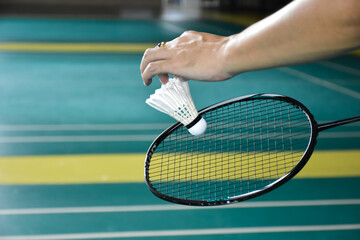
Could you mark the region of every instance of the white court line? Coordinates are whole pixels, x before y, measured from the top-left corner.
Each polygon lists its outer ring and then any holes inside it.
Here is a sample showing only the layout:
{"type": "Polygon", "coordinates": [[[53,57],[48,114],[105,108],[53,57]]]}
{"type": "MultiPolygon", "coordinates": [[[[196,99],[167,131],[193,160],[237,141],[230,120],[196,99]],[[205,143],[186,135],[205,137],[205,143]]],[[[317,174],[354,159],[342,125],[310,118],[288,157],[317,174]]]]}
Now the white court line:
{"type": "MultiPolygon", "coordinates": [[[[341,126],[343,127],[360,127],[360,122],[352,122],[354,123],[343,125],[341,126]]],[[[336,121],[336,120],[332,120],[324,121],[320,120],[322,121],[317,121],[318,124],[322,124],[327,123],[334,121],[336,121]]],[[[356,114],[357,113],[353,114],[356,115],[356,114]]],[[[350,115],[349,117],[351,117],[350,115]]],[[[340,119],[336,119],[338,120],[340,119]]]]}
{"type": "MultiPolygon", "coordinates": [[[[70,142],[123,142],[145,142],[152,141],[157,138],[158,135],[154,135],[148,134],[150,135],[94,135],[72,136],[18,136],[0,137],[0,143],[56,143],[63,142],[61,143],[70,142]]],[[[360,131],[355,131],[353,132],[325,132],[319,135],[319,139],[325,138],[328,139],[358,138],[360,138],[360,131]]],[[[216,138],[216,136],[213,137],[216,138]]]]}
{"type": "Polygon", "coordinates": [[[220,206],[202,207],[188,206],[171,204],[155,205],[114,206],[104,206],[82,207],[73,207],[51,208],[35,208],[13,209],[0,209],[0,215],[18,215],[41,214],[60,214],[83,213],[107,213],[111,212],[115,213],[124,212],[138,212],[161,211],[166,211],[203,210],[226,209],[249,208],[285,207],[292,207],[315,206],[326,206],[349,205],[360,205],[360,199],[336,199],[332,200],[305,200],[283,201],[269,201],[247,202],[240,203],[220,206]]]}
{"type": "Polygon", "coordinates": [[[360,77],[360,71],[349,67],[332,62],[324,61],[325,62],[321,62],[315,63],[329,68],[330,68],[344,72],[350,74],[360,77]]]}
{"type": "Polygon", "coordinates": [[[145,142],[152,141],[159,135],[90,135],[86,136],[28,136],[4,137],[0,137],[0,143],[46,143],[69,142],[145,142]]]}
{"type": "MultiPolygon", "coordinates": [[[[166,30],[170,32],[172,32],[176,34],[181,35],[184,31],[185,33],[186,29],[175,24],[167,21],[162,21],[160,25],[162,27],[166,30]]],[[[172,40],[170,39],[164,39],[167,41],[172,40]]]]}
{"type": "MultiPolygon", "coordinates": [[[[139,124],[82,124],[40,124],[18,125],[0,125],[0,131],[133,131],[156,130],[163,130],[169,127],[175,123],[175,122],[171,123],[163,123],[143,124],[139,123],[139,124]]],[[[355,122],[350,125],[344,125],[343,127],[360,127],[360,122],[355,122]]],[[[317,121],[319,124],[331,122],[335,120],[328,120],[326,121],[317,121]]]]}
{"type": "Polygon", "coordinates": [[[138,231],[116,232],[88,233],[60,234],[39,235],[7,236],[0,236],[0,240],[40,240],[81,239],[94,239],[117,238],[125,238],[148,237],[178,236],[188,236],[211,235],[240,234],[263,233],[299,232],[328,231],[360,230],[360,224],[339,224],[337,225],[318,225],[296,226],[286,226],[264,227],[252,227],[230,228],[193,229],[169,230],[138,231]]]}
{"type": "Polygon", "coordinates": [[[358,131],[349,132],[351,131],[347,132],[323,132],[317,137],[320,139],[326,138],[327,139],[332,139],[349,138],[360,138],[360,132],[358,131]]]}
{"type": "Polygon", "coordinates": [[[28,125],[0,125],[0,131],[106,131],[129,130],[134,131],[153,130],[161,130],[167,128],[174,123],[162,123],[144,124],[140,124],[50,124],[28,125]]]}
{"type": "Polygon", "coordinates": [[[287,74],[303,79],[310,82],[327,88],[346,95],[352,97],[356,99],[360,99],[360,93],[357,92],[352,90],[338,85],[322,79],[313,76],[300,71],[296,70],[286,67],[282,68],[279,68],[278,70],[287,74]]]}

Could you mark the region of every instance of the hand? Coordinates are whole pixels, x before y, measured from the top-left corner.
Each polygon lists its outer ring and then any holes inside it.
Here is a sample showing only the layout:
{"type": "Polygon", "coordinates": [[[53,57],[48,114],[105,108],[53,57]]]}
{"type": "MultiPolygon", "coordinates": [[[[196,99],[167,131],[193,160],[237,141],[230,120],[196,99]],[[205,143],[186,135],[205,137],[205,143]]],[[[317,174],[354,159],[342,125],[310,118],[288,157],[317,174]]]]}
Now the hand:
{"type": "Polygon", "coordinates": [[[140,69],[144,83],[146,86],[150,85],[154,76],[158,75],[162,83],[166,84],[169,78],[168,73],[186,80],[191,79],[201,81],[218,81],[225,80],[233,76],[225,71],[225,62],[226,44],[229,38],[212,34],[192,31],[185,32],[179,37],[171,41],[166,43],[164,47],[158,47],[147,49],[144,54],[141,62],[140,69]]]}

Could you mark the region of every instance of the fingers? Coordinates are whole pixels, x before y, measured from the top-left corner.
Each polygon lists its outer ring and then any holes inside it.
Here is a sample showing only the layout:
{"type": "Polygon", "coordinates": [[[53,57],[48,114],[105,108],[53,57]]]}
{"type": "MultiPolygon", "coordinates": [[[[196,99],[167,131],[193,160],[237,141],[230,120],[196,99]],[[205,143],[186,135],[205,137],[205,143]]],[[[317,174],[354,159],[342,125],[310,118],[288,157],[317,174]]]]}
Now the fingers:
{"type": "Polygon", "coordinates": [[[192,44],[194,40],[201,41],[201,34],[194,31],[186,31],[179,37],[169,42],[163,42],[156,47],[147,49],[144,54],[140,65],[140,69],[142,76],[145,87],[146,86],[150,85],[154,76],[158,75],[160,80],[162,84],[166,84],[169,78],[168,74],[174,74],[175,68],[179,69],[179,58],[181,61],[181,53],[187,52],[187,56],[192,53],[186,49],[193,47],[192,44]],[[175,57],[177,60],[178,64],[173,64],[175,57]]]}
{"type": "Polygon", "coordinates": [[[167,74],[159,74],[158,76],[162,84],[166,84],[169,80],[169,75],[167,74]]]}
{"type": "MultiPolygon", "coordinates": [[[[144,54],[140,65],[140,69],[144,83],[146,86],[150,85],[152,81],[151,78],[158,74],[164,72],[160,72],[161,67],[160,64],[165,62],[164,61],[171,58],[171,56],[168,50],[163,47],[158,47],[154,48],[150,48],[146,50],[144,54]]],[[[164,74],[160,74],[159,79],[160,77],[160,81],[164,84],[168,81],[168,76],[164,74]]]]}
{"type": "Polygon", "coordinates": [[[142,77],[144,82],[145,87],[146,86],[150,85],[154,76],[159,75],[160,81],[164,84],[166,84],[168,80],[169,77],[168,77],[166,69],[164,69],[164,63],[165,61],[167,66],[172,65],[170,64],[172,63],[167,60],[159,60],[161,61],[151,62],[147,65],[145,69],[142,73],[142,77]]]}
{"type": "Polygon", "coordinates": [[[147,65],[151,62],[162,60],[166,58],[169,54],[167,54],[167,51],[163,51],[166,49],[162,48],[158,48],[150,48],[145,51],[140,65],[140,69],[141,73],[146,69],[147,65]]]}

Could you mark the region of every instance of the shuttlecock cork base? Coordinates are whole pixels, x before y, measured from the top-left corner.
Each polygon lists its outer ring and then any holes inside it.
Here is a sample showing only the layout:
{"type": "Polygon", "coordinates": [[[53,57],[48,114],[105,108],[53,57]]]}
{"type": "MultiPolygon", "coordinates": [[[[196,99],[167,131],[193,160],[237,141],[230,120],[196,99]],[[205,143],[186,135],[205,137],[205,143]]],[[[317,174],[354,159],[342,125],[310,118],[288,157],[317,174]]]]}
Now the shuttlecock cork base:
{"type": "Polygon", "coordinates": [[[193,120],[189,125],[186,125],[187,128],[189,132],[193,135],[197,136],[202,134],[206,131],[207,127],[207,124],[204,118],[202,118],[199,114],[198,117],[193,120]]]}
{"type": "Polygon", "coordinates": [[[196,109],[192,99],[189,87],[187,82],[179,78],[172,78],[174,79],[169,79],[168,83],[162,85],[161,88],[156,90],[146,101],[146,103],[157,110],[167,114],[183,124],[183,125],[187,127],[189,131],[192,135],[200,135],[204,133],[207,127],[206,121],[199,115],[196,109]]]}

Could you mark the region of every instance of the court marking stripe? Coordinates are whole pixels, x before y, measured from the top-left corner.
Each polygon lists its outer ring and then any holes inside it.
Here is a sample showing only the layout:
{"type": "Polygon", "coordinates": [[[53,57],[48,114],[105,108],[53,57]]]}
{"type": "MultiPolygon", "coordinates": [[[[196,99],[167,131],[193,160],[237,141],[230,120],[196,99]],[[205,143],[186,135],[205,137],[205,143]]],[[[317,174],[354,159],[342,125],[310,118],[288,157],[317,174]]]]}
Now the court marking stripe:
{"type": "Polygon", "coordinates": [[[180,236],[188,236],[211,235],[245,234],[260,233],[275,233],[298,232],[328,231],[335,231],[358,230],[360,229],[360,224],[338,224],[336,225],[306,225],[284,226],[258,227],[223,228],[199,229],[164,230],[138,231],[110,232],[84,233],[64,234],[30,235],[6,236],[0,236],[0,240],[4,239],[9,240],[41,240],[78,239],[93,239],[116,238],[125,238],[148,237],[180,236]]]}
{"type": "MultiPolygon", "coordinates": [[[[0,137],[0,143],[24,143],[58,143],[60,142],[64,143],[69,142],[144,142],[153,141],[158,135],[153,134],[139,135],[130,134],[126,135],[91,135],[57,136],[16,136],[0,137]]],[[[323,133],[318,137],[321,139],[332,139],[355,138],[360,138],[360,131],[356,131],[352,132],[329,132],[323,133]]]]}
{"type": "MultiPolygon", "coordinates": [[[[95,183],[123,183],[127,182],[131,183],[140,182],[144,183],[144,164],[146,153],[135,153],[133,154],[95,154],[32,156],[14,156],[0,157],[0,184],[24,185],[31,184],[72,184],[95,183]]],[[[315,151],[311,159],[295,178],[325,178],[348,177],[360,177],[360,161],[358,161],[360,154],[360,150],[344,150],[342,151],[315,151]]]]}
{"type": "Polygon", "coordinates": [[[152,48],[157,45],[154,43],[40,43],[36,42],[36,43],[25,42],[21,43],[8,42],[6,43],[0,43],[0,51],[5,51],[28,52],[76,52],[80,53],[82,52],[86,53],[93,52],[98,52],[131,53],[142,53],[148,48],[152,48]]]}
{"type": "Polygon", "coordinates": [[[357,92],[352,90],[338,85],[322,79],[313,76],[297,70],[291,68],[285,67],[281,68],[278,68],[278,70],[287,74],[300,78],[320,86],[322,86],[335,91],[346,95],[357,99],[360,99],[360,93],[357,92]]]}
{"type": "Polygon", "coordinates": [[[79,207],[44,208],[35,208],[13,209],[0,209],[0,215],[24,215],[47,214],[57,214],[92,213],[109,213],[132,212],[167,211],[203,210],[228,209],[250,208],[287,207],[298,207],[321,206],[357,205],[360,205],[360,199],[332,199],[328,200],[305,200],[283,201],[270,201],[248,202],[243,202],[243,203],[209,207],[198,207],[172,204],[146,205],[111,206],[101,206],[79,207]]]}
{"type": "Polygon", "coordinates": [[[330,68],[347,73],[360,77],[360,71],[343,65],[332,62],[326,61],[322,61],[324,62],[318,62],[317,64],[330,68]]]}
{"type": "Polygon", "coordinates": [[[175,123],[156,123],[150,124],[139,124],[58,124],[28,125],[0,125],[0,131],[105,131],[128,130],[133,130],[131,131],[138,130],[140,131],[145,130],[161,130],[166,128],[170,126],[175,123]]]}
{"type": "Polygon", "coordinates": [[[358,49],[352,52],[351,53],[351,54],[360,56],[360,49],[358,49]]]}
{"type": "Polygon", "coordinates": [[[320,139],[331,139],[348,138],[360,138],[360,132],[358,131],[354,131],[352,132],[326,132],[320,133],[322,134],[317,137],[320,139]]]}
{"type": "Polygon", "coordinates": [[[145,142],[152,141],[159,135],[153,135],[149,134],[147,135],[97,135],[75,136],[25,136],[17,137],[19,136],[13,137],[0,137],[0,143],[56,143],[63,142],[61,143],[70,142],[145,142]]]}
{"type": "Polygon", "coordinates": [[[160,24],[160,25],[163,29],[167,31],[172,32],[179,35],[186,31],[187,29],[184,28],[173,23],[174,22],[162,21],[160,24]]]}
{"type": "MultiPolygon", "coordinates": [[[[151,123],[150,124],[144,123],[138,123],[130,124],[132,123],[116,124],[56,124],[38,124],[16,125],[0,125],[0,131],[105,131],[128,130],[136,131],[151,130],[163,130],[169,127],[175,123],[151,123]]],[[[356,122],[348,125],[344,125],[343,127],[360,127],[360,122],[356,122]]],[[[326,121],[316,121],[321,124],[330,122],[335,120],[330,120],[326,121]]]]}

